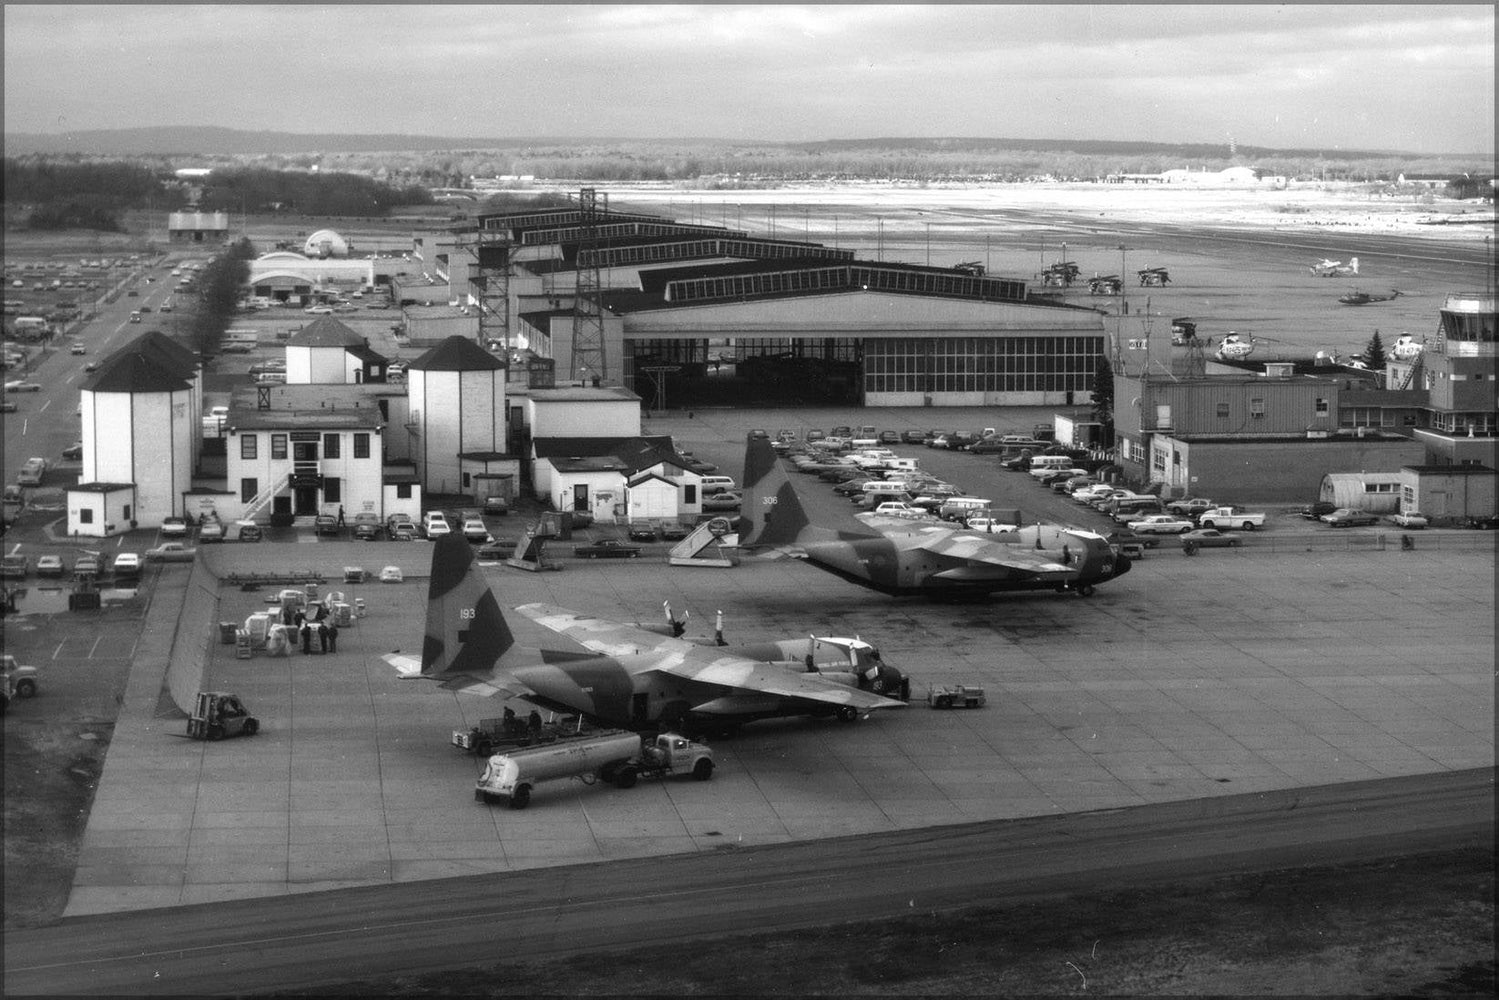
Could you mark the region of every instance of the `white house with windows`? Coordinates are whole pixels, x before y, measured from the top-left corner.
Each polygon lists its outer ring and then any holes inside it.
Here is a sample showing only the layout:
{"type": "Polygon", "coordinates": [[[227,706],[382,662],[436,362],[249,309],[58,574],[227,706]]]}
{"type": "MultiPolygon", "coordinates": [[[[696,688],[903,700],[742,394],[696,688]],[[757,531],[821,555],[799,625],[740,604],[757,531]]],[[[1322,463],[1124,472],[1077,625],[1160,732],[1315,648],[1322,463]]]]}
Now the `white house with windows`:
{"type": "Polygon", "coordinates": [[[391,402],[386,386],[285,386],[256,386],[236,391],[225,426],[227,496],[214,504],[221,519],[266,519],[272,516],[305,520],[319,514],[336,515],[342,507],[348,521],[358,512],[374,512],[383,519],[390,513],[420,511],[421,489],[409,464],[391,462],[384,448],[391,402]]]}

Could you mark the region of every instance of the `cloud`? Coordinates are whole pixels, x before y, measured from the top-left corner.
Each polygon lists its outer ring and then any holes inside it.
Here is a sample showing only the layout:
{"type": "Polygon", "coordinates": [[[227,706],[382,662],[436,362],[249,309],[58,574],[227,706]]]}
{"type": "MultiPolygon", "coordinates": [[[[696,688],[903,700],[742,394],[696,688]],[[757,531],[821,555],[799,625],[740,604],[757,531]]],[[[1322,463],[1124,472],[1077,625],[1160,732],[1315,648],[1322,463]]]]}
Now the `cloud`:
{"type": "Polygon", "coordinates": [[[716,136],[773,140],[935,134],[1213,141],[1232,128],[1241,143],[1467,151],[1493,147],[1494,12],[1483,6],[1177,5],[382,5],[11,5],[5,8],[6,128],[17,132],[159,124],[471,135],[716,136]],[[1455,93],[1467,95],[1461,106],[1422,115],[1455,93]]]}

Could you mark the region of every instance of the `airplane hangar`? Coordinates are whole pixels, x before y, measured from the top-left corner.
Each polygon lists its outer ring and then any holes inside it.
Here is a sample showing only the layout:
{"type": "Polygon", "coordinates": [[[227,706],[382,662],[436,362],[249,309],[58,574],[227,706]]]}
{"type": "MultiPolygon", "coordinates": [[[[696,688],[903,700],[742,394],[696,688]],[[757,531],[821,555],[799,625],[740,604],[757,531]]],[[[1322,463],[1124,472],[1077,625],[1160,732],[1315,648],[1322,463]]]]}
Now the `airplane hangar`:
{"type": "Polygon", "coordinates": [[[577,209],[480,217],[477,246],[502,246],[504,253],[477,252],[476,287],[492,287],[495,269],[503,267],[513,331],[538,353],[555,359],[558,377],[625,384],[654,407],[812,402],[880,406],[1070,405],[1083,400],[1106,347],[1102,312],[1031,294],[1024,280],[986,275],[975,265],[947,268],[855,259],[852,251],[817,244],[754,237],[738,231],[647,216],[601,215],[588,227],[577,209]]]}

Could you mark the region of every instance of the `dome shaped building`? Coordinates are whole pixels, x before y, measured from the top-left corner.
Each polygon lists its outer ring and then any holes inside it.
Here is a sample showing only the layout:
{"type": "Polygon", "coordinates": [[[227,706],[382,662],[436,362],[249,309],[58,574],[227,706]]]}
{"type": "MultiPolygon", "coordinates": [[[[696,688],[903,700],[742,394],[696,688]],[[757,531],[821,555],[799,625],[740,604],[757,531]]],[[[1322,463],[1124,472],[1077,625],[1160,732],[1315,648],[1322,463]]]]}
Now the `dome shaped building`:
{"type": "Polygon", "coordinates": [[[444,340],[411,363],[408,372],[409,424],[413,432],[412,453],[419,479],[427,491],[441,493],[469,492],[473,475],[489,471],[491,462],[506,453],[506,387],[505,363],[466,338],[454,336],[444,340]]]}
{"type": "Polygon", "coordinates": [[[334,230],[324,229],[315,232],[307,238],[303,250],[304,254],[310,258],[348,257],[350,249],[348,241],[334,230]]]}

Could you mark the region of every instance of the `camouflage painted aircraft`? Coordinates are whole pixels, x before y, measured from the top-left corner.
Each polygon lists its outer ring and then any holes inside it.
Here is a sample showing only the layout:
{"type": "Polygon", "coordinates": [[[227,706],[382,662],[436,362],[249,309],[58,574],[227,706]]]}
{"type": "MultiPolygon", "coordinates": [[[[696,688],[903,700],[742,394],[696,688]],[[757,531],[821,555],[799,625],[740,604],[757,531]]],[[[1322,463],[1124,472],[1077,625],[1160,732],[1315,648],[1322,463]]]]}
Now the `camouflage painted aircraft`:
{"type": "Polygon", "coordinates": [[[751,438],[747,445],[739,548],[801,559],[859,585],[891,595],[957,596],[1048,589],[1090,596],[1096,585],[1126,573],[1131,563],[1096,532],[1039,524],[1013,531],[988,533],[937,523],[868,515],[857,530],[836,530],[813,526],[787,475],[766,442],[751,438]]]}
{"type": "Polygon", "coordinates": [[[910,682],[900,670],[884,663],[875,647],[859,639],[816,637],[733,647],[717,645],[721,638],[696,640],[681,637],[682,623],[670,618],[665,627],[615,623],[541,603],[518,606],[518,613],[576,642],[580,651],[529,650],[515,645],[514,633],[462,536],[441,536],[434,545],[426,629],[421,659],[392,653],[383,658],[404,678],[433,680],[446,689],[475,694],[517,697],[554,711],[575,712],[610,725],[644,729],[662,723],[689,730],[733,726],[756,719],[786,716],[835,716],[848,722],[877,709],[904,707],[910,682]]]}

